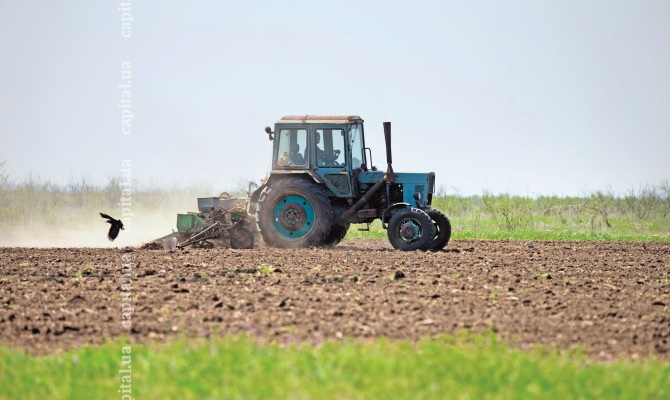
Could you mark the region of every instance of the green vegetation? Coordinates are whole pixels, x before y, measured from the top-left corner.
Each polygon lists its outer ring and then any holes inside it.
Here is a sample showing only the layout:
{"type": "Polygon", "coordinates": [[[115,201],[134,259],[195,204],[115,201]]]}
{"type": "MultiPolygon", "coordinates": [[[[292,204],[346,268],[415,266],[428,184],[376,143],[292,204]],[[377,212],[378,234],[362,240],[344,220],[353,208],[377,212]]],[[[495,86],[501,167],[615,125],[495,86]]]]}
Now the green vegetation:
{"type": "MultiPolygon", "coordinates": [[[[670,397],[670,364],[649,359],[633,362],[595,363],[575,353],[565,355],[546,350],[524,351],[510,348],[492,335],[462,335],[423,340],[416,343],[389,340],[328,342],[320,346],[259,344],[248,339],[236,338],[189,341],[177,340],[162,344],[133,345],[130,354],[132,397],[152,399],[275,399],[286,398],[309,399],[444,399],[509,399],[513,398],[572,399],[660,399],[670,397]]],[[[29,356],[12,349],[0,349],[0,398],[12,399],[67,398],[95,399],[120,398],[119,389],[124,368],[121,364],[123,343],[113,342],[100,347],[79,349],[63,354],[40,357],[29,356]]]]}
{"type": "MultiPolygon", "coordinates": [[[[485,193],[481,196],[466,196],[443,195],[434,197],[433,206],[446,214],[452,223],[452,238],[459,239],[561,240],[615,240],[638,241],[670,241],[670,185],[665,182],[655,187],[649,187],[630,191],[627,195],[618,197],[608,193],[597,192],[580,197],[539,196],[535,198],[485,193]]],[[[347,237],[372,238],[386,238],[386,233],[378,222],[371,225],[370,232],[358,231],[353,227],[347,237]]]]}
{"type": "Polygon", "coordinates": [[[272,274],[274,270],[274,267],[269,265],[267,265],[263,264],[265,265],[260,265],[256,267],[257,273],[262,276],[266,276],[272,274]]]}
{"type": "MultiPolygon", "coordinates": [[[[615,196],[610,193],[596,192],[579,197],[561,197],[553,196],[525,197],[486,193],[480,196],[461,196],[436,193],[432,205],[450,217],[454,239],[569,240],[601,240],[670,241],[670,185],[667,181],[657,185],[629,191],[625,196],[615,196]]],[[[85,179],[73,180],[66,185],[57,185],[31,175],[20,181],[12,180],[5,171],[4,164],[0,162],[0,230],[0,234],[13,233],[20,230],[31,233],[38,232],[43,228],[61,227],[74,230],[88,228],[99,222],[98,212],[104,210],[114,215],[121,215],[119,200],[122,196],[124,187],[121,178],[110,178],[104,186],[94,186],[85,179]]],[[[216,194],[204,187],[186,187],[160,188],[155,183],[143,184],[133,182],[132,205],[136,225],[146,227],[159,220],[161,225],[172,226],[177,214],[196,208],[196,198],[216,194]]],[[[370,232],[357,231],[358,225],[353,225],[348,234],[348,238],[386,238],[386,233],[379,223],[374,223],[370,232]]]]}

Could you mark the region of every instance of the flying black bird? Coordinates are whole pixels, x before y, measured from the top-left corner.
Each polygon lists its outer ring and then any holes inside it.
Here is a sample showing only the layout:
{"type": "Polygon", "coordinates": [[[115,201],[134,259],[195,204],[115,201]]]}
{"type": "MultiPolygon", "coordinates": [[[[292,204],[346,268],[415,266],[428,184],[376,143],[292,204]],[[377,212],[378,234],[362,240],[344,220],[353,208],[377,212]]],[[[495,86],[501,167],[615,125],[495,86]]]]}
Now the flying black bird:
{"type": "Polygon", "coordinates": [[[107,223],[111,225],[107,236],[110,241],[114,241],[118,235],[120,230],[124,230],[124,226],[121,220],[117,220],[106,214],[100,213],[100,217],[107,219],[107,223]]]}

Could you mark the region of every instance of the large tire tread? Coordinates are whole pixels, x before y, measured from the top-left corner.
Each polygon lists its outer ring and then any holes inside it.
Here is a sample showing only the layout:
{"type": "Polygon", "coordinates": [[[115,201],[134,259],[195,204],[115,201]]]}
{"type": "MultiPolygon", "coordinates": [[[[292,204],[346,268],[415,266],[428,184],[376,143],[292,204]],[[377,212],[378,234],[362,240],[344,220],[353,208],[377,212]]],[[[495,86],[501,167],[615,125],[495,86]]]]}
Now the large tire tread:
{"type": "Polygon", "coordinates": [[[436,227],[437,231],[436,234],[429,244],[428,249],[435,251],[441,250],[446,247],[450,239],[451,235],[451,224],[448,218],[444,214],[437,210],[433,209],[427,211],[427,213],[431,218],[436,227]]]}
{"type": "Polygon", "coordinates": [[[304,248],[323,245],[329,233],[334,217],[333,211],[325,189],[317,184],[306,179],[298,178],[285,178],[271,183],[260,196],[256,216],[258,228],[265,243],[269,246],[283,248],[304,248]],[[298,239],[285,239],[275,228],[273,222],[273,211],[276,201],[285,196],[294,194],[302,196],[310,200],[315,210],[316,220],[313,228],[304,236],[298,239]]]}
{"type": "Polygon", "coordinates": [[[342,240],[343,240],[347,233],[350,226],[348,222],[344,225],[340,224],[335,224],[331,226],[331,229],[327,237],[324,242],[324,246],[333,247],[337,245],[342,240]]]}

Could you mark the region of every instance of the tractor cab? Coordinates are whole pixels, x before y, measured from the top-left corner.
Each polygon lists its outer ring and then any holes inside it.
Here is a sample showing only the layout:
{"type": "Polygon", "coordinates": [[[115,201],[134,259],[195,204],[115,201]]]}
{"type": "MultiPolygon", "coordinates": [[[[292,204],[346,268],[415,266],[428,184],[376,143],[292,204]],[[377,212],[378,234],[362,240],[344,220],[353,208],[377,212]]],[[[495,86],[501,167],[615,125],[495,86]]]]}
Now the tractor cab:
{"type": "Polygon", "coordinates": [[[363,120],[358,116],[285,116],[276,122],[274,132],[271,131],[274,139],[273,156],[273,173],[282,174],[304,172],[325,183],[335,196],[345,198],[352,196],[358,191],[354,180],[357,173],[368,169],[365,153],[363,126],[363,120]]]}

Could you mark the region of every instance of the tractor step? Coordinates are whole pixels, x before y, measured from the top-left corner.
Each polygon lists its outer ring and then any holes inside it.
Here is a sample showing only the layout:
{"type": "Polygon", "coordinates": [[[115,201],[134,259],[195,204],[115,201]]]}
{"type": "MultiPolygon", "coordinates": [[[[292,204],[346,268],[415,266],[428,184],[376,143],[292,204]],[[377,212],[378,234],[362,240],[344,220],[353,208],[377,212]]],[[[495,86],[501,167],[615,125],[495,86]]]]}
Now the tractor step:
{"type": "Polygon", "coordinates": [[[378,210],[376,209],[362,209],[357,212],[357,216],[360,218],[376,218],[378,215],[378,210]]]}
{"type": "Polygon", "coordinates": [[[358,228],[358,231],[362,231],[369,232],[370,230],[370,223],[365,224],[367,225],[366,228],[358,228]]]}

